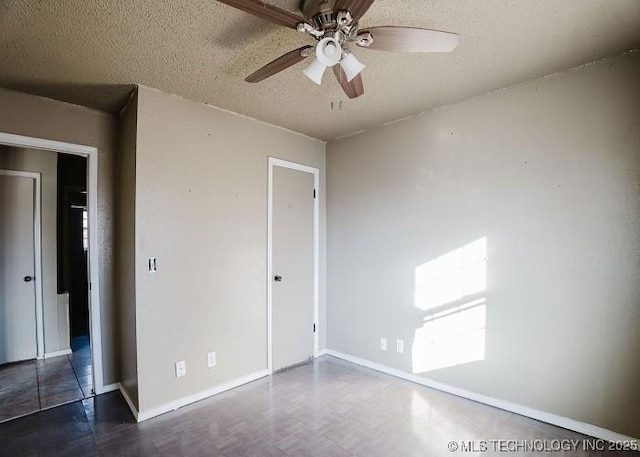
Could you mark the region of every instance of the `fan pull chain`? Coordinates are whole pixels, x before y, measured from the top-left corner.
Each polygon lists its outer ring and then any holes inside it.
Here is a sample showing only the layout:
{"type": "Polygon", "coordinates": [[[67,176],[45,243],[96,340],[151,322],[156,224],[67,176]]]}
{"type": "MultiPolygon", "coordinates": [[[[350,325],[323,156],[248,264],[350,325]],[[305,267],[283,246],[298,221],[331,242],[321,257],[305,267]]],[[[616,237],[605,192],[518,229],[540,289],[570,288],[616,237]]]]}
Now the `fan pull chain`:
{"type": "MultiPolygon", "coordinates": [[[[331,107],[332,111],[334,111],[336,106],[335,101],[335,99],[336,89],[334,85],[332,92],[332,98],[331,107]]],[[[337,104],[338,110],[342,111],[343,109],[343,101],[341,98],[337,104]]],[[[342,73],[340,77],[339,85],[342,86],[342,73]]]]}
{"type": "Polygon", "coordinates": [[[332,86],[332,93],[331,110],[334,111],[335,109],[335,86],[332,86]]]}
{"type": "Polygon", "coordinates": [[[339,82],[340,87],[339,96],[340,96],[339,105],[339,110],[342,111],[343,109],[342,90],[343,76],[346,77],[343,72],[340,72],[340,84],[339,82]]]}

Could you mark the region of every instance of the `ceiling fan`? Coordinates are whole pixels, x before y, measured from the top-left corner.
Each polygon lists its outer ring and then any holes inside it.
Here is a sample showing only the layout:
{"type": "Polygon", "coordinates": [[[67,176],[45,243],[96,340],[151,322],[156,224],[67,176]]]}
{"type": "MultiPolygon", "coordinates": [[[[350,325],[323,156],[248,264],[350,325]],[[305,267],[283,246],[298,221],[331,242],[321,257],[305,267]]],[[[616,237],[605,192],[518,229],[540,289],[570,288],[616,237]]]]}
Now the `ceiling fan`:
{"type": "Polygon", "coordinates": [[[259,17],[310,35],[319,42],[314,46],[307,45],[289,52],[269,63],[246,78],[247,82],[256,83],[268,78],[315,54],[315,58],[312,63],[303,73],[319,85],[327,67],[332,67],[335,76],[348,97],[355,98],[365,94],[361,73],[365,66],[359,62],[350,49],[352,44],[368,49],[401,52],[451,52],[458,44],[458,35],[454,33],[413,27],[389,26],[370,27],[360,30],[358,22],[371,6],[375,0],[302,0],[300,7],[303,16],[269,4],[262,0],[218,0],[223,3],[259,17]]]}

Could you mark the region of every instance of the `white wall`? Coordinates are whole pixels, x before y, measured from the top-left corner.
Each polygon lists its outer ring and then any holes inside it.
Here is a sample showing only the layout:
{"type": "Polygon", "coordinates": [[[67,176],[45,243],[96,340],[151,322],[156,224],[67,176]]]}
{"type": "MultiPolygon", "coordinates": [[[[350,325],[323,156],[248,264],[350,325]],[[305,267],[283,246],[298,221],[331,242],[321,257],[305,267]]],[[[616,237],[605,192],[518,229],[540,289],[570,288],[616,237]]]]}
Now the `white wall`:
{"type": "Polygon", "coordinates": [[[640,434],[640,239],[640,53],[631,53],[433,111],[406,121],[330,143],[327,150],[328,222],[328,348],[411,372],[417,366],[413,358],[419,348],[413,347],[416,331],[431,312],[419,310],[414,303],[414,276],[416,267],[484,236],[488,244],[487,289],[473,297],[486,298],[486,348],[482,360],[417,373],[450,385],[607,428],[633,437],[640,434]],[[395,353],[395,338],[405,339],[405,355],[395,353]],[[378,349],[378,337],[389,338],[390,351],[378,349]]]}
{"type": "Polygon", "coordinates": [[[0,169],[41,173],[41,200],[42,268],[42,298],[45,344],[45,353],[52,353],[70,348],[68,308],[63,302],[58,305],[57,287],[57,153],[10,147],[0,145],[0,169]]]}
{"type": "MultiPolygon", "coordinates": [[[[267,197],[268,157],[272,156],[320,168],[322,182],[320,198],[324,202],[325,144],[316,140],[208,106],[140,86],[138,96],[135,214],[137,341],[138,353],[139,409],[143,412],[171,401],[195,394],[223,383],[267,368],[266,274],[267,260],[267,197]],[[186,360],[187,376],[175,378],[174,362],[186,360]],[[206,354],[209,350],[217,353],[216,369],[207,369],[206,354]],[[158,273],[149,274],[147,264],[149,257],[157,258],[158,273]]],[[[321,239],[324,247],[324,206],[322,202],[321,239]]],[[[324,328],[323,293],[321,299],[321,328],[324,328]]]]}

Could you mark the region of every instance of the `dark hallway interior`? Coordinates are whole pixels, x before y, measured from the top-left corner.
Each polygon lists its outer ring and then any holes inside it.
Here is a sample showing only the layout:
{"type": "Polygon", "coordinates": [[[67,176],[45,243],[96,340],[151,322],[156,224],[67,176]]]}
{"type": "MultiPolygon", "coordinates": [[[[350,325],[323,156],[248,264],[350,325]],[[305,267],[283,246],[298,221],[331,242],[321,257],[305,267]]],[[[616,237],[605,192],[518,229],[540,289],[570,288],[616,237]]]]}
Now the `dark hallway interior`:
{"type": "Polygon", "coordinates": [[[69,293],[69,307],[70,337],[72,350],[76,351],[86,346],[89,342],[89,329],[87,255],[88,240],[87,207],[87,185],[86,172],[87,160],[83,157],[64,154],[60,154],[58,161],[58,229],[57,233],[58,245],[58,294],[69,293]]]}

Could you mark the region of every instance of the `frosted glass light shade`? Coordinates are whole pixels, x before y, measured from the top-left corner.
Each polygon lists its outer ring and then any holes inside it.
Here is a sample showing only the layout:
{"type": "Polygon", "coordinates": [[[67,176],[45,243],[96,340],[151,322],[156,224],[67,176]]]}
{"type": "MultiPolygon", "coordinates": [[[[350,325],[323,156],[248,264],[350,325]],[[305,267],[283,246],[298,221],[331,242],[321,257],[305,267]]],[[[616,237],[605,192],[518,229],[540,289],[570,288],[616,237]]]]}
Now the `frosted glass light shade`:
{"type": "Polygon", "coordinates": [[[365,67],[352,53],[346,53],[345,57],[344,57],[340,63],[347,77],[347,81],[350,82],[359,74],[360,74],[365,67]]]}
{"type": "Polygon", "coordinates": [[[335,66],[340,61],[342,54],[342,48],[339,42],[335,38],[327,37],[319,41],[316,48],[316,58],[327,67],[335,66]]]}
{"type": "Polygon", "coordinates": [[[307,77],[317,84],[321,85],[322,80],[326,67],[324,64],[317,59],[314,59],[313,61],[303,72],[307,77]]]}

